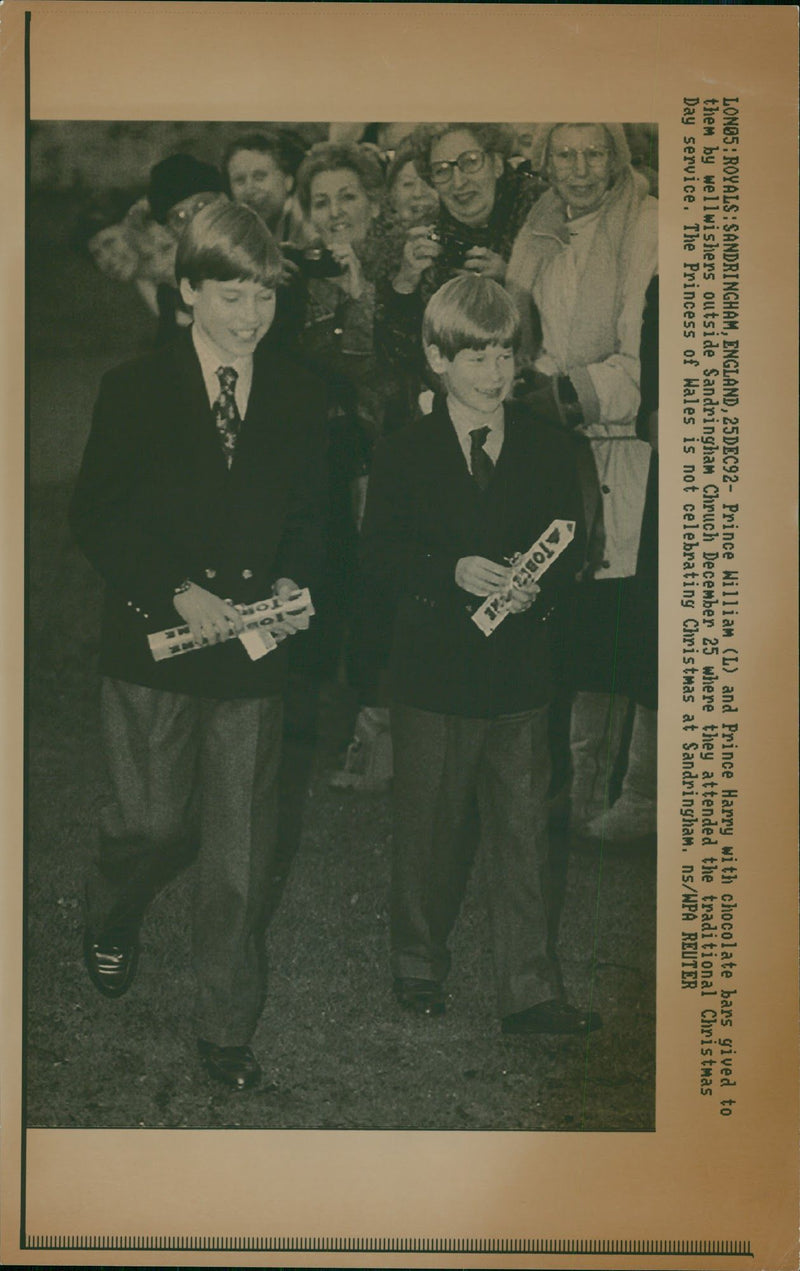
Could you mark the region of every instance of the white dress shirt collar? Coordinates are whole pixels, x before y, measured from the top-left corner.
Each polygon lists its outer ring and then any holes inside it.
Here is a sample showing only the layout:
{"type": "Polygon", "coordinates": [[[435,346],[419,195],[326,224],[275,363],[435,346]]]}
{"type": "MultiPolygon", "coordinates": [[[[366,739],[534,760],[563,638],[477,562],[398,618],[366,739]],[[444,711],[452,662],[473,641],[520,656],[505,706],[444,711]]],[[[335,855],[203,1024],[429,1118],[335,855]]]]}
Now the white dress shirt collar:
{"type": "Polygon", "coordinates": [[[470,463],[471,441],[470,433],[477,428],[488,426],[489,432],[483,448],[490,459],[496,464],[502,448],[505,429],[505,417],[502,402],[493,415],[477,417],[451,395],[447,399],[447,409],[468,467],[470,463]]]}

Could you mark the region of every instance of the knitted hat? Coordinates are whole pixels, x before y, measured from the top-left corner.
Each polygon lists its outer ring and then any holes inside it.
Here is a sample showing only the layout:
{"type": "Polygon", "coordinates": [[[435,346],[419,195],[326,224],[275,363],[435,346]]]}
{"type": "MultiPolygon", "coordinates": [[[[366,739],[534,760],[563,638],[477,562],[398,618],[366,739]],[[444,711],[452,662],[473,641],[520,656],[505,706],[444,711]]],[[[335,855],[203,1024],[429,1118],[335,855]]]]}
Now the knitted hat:
{"type": "Polygon", "coordinates": [[[148,199],[154,219],[163,224],[171,208],[184,199],[203,192],[224,192],[224,183],[220,172],[212,165],[185,154],[173,154],[151,167],[148,194],[148,199]]]}

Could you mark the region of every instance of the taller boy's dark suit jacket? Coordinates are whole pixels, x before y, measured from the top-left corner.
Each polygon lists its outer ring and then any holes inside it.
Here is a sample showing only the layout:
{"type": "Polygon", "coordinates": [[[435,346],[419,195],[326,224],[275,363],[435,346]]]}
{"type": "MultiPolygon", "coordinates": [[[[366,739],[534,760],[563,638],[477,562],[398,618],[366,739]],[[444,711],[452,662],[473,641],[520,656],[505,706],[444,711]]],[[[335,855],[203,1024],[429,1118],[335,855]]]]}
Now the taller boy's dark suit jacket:
{"type": "Polygon", "coordinates": [[[77,542],[107,583],[99,667],[104,675],[172,692],[213,697],[266,697],[279,691],[285,671],[285,646],[253,663],[237,639],[156,664],[149,651],[147,634],[181,622],[172,602],[175,588],[185,577],[238,604],[266,598],[276,578],[288,577],[313,590],[322,555],[325,485],[325,397],[318,383],[279,352],[263,344],[256,350],[250,397],[231,468],[227,469],[189,329],[168,346],[109,372],[103,379],[71,509],[71,522],[77,542]]]}
{"type": "Polygon", "coordinates": [[[482,494],[471,476],[443,398],[436,398],[432,415],[388,435],[378,446],[373,464],[362,535],[365,577],[395,594],[397,609],[390,662],[391,690],[395,701],[433,712],[480,718],[516,713],[545,704],[550,694],[548,634],[542,619],[581,565],[583,540],[579,493],[569,438],[552,427],[536,423],[526,407],[512,403],[505,405],[505,441],[488,489],[482,494]],[[471,620],[471,614],[482,602],[457,586],[454,576],[457,560],[477,554],[499,563],[532,545],[554,518],[576,521],[576,539],[543,577],[541,594],[528,612],[510,616],[487,638],[471,620]]]}

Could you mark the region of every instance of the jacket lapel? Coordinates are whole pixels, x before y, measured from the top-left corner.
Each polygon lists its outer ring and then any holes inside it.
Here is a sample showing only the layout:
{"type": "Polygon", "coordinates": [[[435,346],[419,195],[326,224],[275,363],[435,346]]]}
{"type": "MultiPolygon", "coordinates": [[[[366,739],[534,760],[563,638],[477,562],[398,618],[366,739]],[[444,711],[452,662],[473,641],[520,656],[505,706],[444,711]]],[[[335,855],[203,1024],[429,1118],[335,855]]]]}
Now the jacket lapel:
{"type": "Polygon", "coordinates": [[[287,479],[297,451],[298,435],[293,404],[297,400],[293,389],[297,377],[302,376],[302,368],[292,364],[274,350],[256,350],[249,399],[229,474],[237,491],[267,478],[277,489],[287,479]]]}
{"type": "Polygon", "coordinates": [[[512,404],[506,403],[504,413],[504,440],[492,479],[483,497],[482,510],[486,530],[498,551],[503,543],[502,551],[527,549],[531,541],[524,541],[534,520],[534,510],[542,504],[539,473],[531,461],[530,432],[525,419],[520,417],[512,404]]]}
{"type": "Polygon", "coordinates": [[[472,513],[478,504],[480,493],[468,468],[462,448],[449,414],[444,397],[437,395],[434,399],[430,425],[431,470],[437,481],[441,483],[441,494],[451,493],[456,507],[468,507],[472,513]]]}
{"type": "Polygon", "coordinates": [[[190,329],[182,330],[168,351],[175,371],[170,377],[173,387],[173,416],[182,432],[198,467],[209,467],[212,471],[227,472],[227,466],[218,435],[199,362],[193,346],[190,329]]]}
{"type": "Polygon", "coordinates": [[[248,424],[258,426],[258,421],[262,420],[269,406],[275,403],[277,386],[281,381],[281,377],[275,373],[274,360],[271,352],[256,350],[253,361],[253,370],[250,393],[243,423],[243,432],[247,429],[248,424]]]}
{"type": "Polygon", "coordinates": [[[174,417],[181,421],[187,441],[196,457],[196,462],[216,478],[227,477],[243,467],[254,442],[282,415],[280,397],[277,387],[282,377],[274,374],[273,357],[269,352],[254,356],[252,381],[246,410],[241,425],[230,469],[226,462],[209,401],[201,368],[188,330],[181,332],[169,351],[173,360],[174,374],[170,378],[175,388],[173,404],[174,417]]]}
{"type": "Polygon", "coordinates": [[[506,403],[504,407],[504,433],[503,444],[496,464],[493,478],[488,488],[487,493],[500,486],[509,475],[514,473],[519,456],[520,439],[519,422],[514,413],[513,408],[506,403]]]}
{"type": "Polygon", "coordinates": [[[231,466],[231,473],[244,467],[254,450],[260,447],[269,446],[276,457],[280,448],[280,438],[285,414],[281,388],[285,375],[279,373],[272,353],[257,352],[253,364],[253,373],[248,403],[231,466]]]}

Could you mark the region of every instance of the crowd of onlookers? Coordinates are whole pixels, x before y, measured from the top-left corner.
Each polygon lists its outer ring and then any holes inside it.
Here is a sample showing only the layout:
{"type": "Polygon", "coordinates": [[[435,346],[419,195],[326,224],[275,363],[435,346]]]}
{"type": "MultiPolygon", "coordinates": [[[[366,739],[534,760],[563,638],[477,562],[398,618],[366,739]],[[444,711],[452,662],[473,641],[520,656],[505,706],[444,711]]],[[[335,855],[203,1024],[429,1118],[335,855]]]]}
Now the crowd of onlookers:
{"type": "Polygon", "coordinates": [[[560,687],[551,723],[553,813],[569,811],[573,831],[623,840],[655,831],[657,596],[657,161],[653,129],[643,125],[438,123],[415,125],[330,125],[328,140],[306,147],[293,130],[272,126],[236,137],[215,166],[188,154],[172,154],[153,163],[146,192],[133,202],[110,190],[83,209],[78,230],[79,244],[105,276],[136,289],[154,315],[154,343],[163,344],[191,320],[175,282],[175,255],[182,230],[205,205],[226,198],[257,211],[280,246],[283,264],[270,340],[322,379],[327,387],[329,496],[328,557],[312,630],[293,652],[295,674],[311,688],[344,670],[360,704],[352,740],[332,783],[362,789],[382,788],[390,779],[392,758],[382,677],[392,620],[391,606],[360,583],[358,541],[373,446],[380,436],[429,411],[438,384],[423,355],[421,328],[426,303],[447,279],[469,272],[494,279],[510,293],[523,320],[514,391],[540,418],[571,434],[581,484],[587,544],[585,564],[569,602],[551,626],[560,687]]]}

